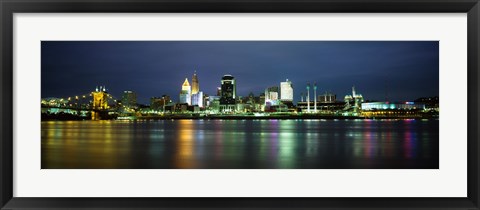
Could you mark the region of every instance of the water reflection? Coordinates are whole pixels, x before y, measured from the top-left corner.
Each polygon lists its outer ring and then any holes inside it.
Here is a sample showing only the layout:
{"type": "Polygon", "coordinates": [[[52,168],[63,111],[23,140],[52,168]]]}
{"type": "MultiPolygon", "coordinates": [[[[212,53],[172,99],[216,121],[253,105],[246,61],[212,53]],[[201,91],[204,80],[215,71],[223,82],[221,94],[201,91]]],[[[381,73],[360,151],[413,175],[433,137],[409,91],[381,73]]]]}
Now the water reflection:
{"type": "Polygon", "coordinates": [[[175,120],[171,121],[83,121],[61,122],[42,122],[42,168],[150,168],[181,169],[192,168],[225,169],[235,168],[239,169],[262,168],[268,169],[283,168],[303,168],[307,169],[324,168],[438,168],[438,121],[354,120],[175,120]]]}

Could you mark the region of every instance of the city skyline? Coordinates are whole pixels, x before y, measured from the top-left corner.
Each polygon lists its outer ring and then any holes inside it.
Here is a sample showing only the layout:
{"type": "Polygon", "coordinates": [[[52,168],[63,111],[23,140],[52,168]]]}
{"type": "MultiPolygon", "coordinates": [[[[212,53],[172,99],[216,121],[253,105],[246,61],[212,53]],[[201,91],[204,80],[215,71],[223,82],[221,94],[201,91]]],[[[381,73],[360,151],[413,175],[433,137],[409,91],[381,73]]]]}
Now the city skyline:
{"type": "Polygon", "coordinates": [[[402,101],[429,96],[438,96],[438,42],[385,41],[375,42],[356,42],[288,41],[274,42],[256,41],[196,41],[180,42],[176,41],[158,42],[113,42],[49,41],[42,43],[42,97],[62,97],[91,91],[95,86],[104,85],[113,95],[120,97],[122,92],[128,90],[134,91],[137,95],[139,103],[148,104],[149,98],[164,95],[170,95],[174,101],[178,101],[181,85],[186,77],[192,82],[192,74],[197,78],[197,88],[209,95],[215,95],[223,75],[230,74],[236,78],[238,96],[246,97],[251,91],[257,96],[271,86],[278,86],[287,79],[292,82],[294,96],[293,101],[298,102],[308,82],[318,84],[317,96],[327,91],[336,94],[339,100],[349,93],[351,86],[355,85],[364,95],[367,100],[383,100],[388,97],[389,101],[402,101]],[[315,71],[313,67],[326,70],[315,71]]]}

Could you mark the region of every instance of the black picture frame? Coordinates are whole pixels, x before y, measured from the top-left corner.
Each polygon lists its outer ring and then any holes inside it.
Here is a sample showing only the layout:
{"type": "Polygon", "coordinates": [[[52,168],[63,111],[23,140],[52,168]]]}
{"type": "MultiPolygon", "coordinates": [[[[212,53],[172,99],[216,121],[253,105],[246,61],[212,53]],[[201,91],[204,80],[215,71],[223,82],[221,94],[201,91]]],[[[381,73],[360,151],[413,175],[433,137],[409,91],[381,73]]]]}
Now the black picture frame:
{"type": "Polygon", "coordinates": [[[412,209],[479,209],[479,156],[480,150],[478,142],[479,132],[479,84],[479,34],[480,7],[479,0],[353,0],[235,0],[125,0],[92,0],[88,1],[74,0],[0,0],[1,16],[1,74],[0,95],[1,99],[0,126],[1,143],[0,148],[1,161],[0,170],[0,203],[1,209],[162,209],[297,209],[412,209]],[[468,23],[468,167],[468,196],[464,198],[280,198],[35,198],[13,197],[13,155],[12,151],[13,139],[13,111],[16,107],[13,103],[13,13],[93,13],[151,13],[155,12],[170,13],[200,13],[204,12],[241,13],[257,12],[274,13],[286,12],[311,13],[325,12],[334,13],[421,13],[467,13],[468,23]]]}

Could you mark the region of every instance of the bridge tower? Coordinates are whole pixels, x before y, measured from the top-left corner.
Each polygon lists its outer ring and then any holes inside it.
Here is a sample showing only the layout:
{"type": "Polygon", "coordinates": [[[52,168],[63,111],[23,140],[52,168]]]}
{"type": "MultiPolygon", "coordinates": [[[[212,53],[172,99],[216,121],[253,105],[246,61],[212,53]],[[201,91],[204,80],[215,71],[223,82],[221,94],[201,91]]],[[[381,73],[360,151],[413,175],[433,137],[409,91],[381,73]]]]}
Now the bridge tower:
{"type": "Polygon", "coordinates": [[[93,92],[92,93],[93,100],[92,101],[92,120],[98,120],[102,119],[102,114],[100,113],[105,113],[109,107],[108,106],[108,96],[105,87],[100,86],[100,88],[97,87],[95,91],[93,92]]]}

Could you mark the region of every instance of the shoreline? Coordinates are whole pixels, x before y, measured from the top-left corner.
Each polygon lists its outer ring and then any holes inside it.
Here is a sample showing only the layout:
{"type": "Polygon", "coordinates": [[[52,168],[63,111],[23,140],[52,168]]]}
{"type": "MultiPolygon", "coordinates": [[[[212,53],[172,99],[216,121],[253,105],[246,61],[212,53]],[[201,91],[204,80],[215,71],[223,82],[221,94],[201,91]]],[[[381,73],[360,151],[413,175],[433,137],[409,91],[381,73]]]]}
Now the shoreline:
{"type": "MultiPolygon", "coordinates": [[[[312,119],[335,120],[349,120],[353,119],[366,120],[382,120],[386,119],[393,120],[409,120],[413,119],[420,120],[424,119],[431,120],[438,120],[439,117],[428,116],[420,117],[416,116],[392,117],[387,116],[377,117],[346,116],[333,116],[313,115],[291,116],[224,116],[220,115],[210,116],[192,116],[182,115],[180,116],[146,116],[131,118],[117,119],[105,119],[108,120],[131,121],[142,120],[181,120],[185,119],[194,120],[303,120],[312,119]]],[[[87,119],[55,119],[51,118],[49,119],[43,119],[40,121],[92,121],[87,119]]]]}

